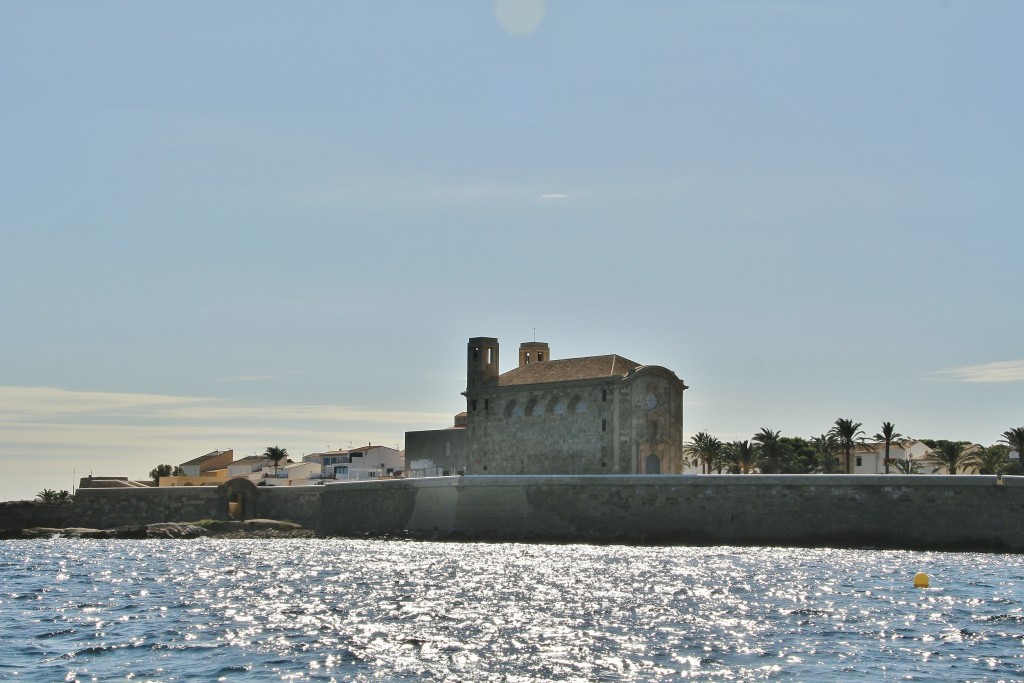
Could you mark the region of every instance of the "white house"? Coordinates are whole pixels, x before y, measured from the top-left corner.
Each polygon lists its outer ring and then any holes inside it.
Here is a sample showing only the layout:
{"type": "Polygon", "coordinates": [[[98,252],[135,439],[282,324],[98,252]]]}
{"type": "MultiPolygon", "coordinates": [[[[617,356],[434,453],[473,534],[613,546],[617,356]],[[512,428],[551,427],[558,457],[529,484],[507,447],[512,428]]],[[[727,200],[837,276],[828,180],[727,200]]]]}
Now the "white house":
{"type": "MultiPolygon", "coordinates": [[[[885,443],[863,444],[857,446],[853,452],[853,474],[885,474],[885,443]]],[[[909,439],[891,443],[889,457],[890,461],[889,474],[896,474],[901,473],[894,461],[910,461],[919,465],[925,464],[932,449],[920,441],[909,439]]],[[[840,461],[845,456],[840,454],[840,461]]]]}
{"type": "Polygon", "coordinates": [[[227,474],[228,478],[243,477],[249,478],[255,481],[261,478],[263,468],[272,464],[272,461],[267,457],[252,455],[230,463],[227,467],[227,474]]]}
{"type": "Polygon", "coordinates": [[[394,476],[401,473],[404,467],[403,453],[396,449],[383,446],[369,445],[365,447],[308,454],[302,457],[305,463],[315,463],[320,469],[319,476],[325,479],[348,480],[363,480],[394,476]]]}
{"type": "Polygon", "coordinates": [[[263,467],[261,473],[261,483],[274,486],[292,486],[316,484],[319,480],[319,466],[312,462],[290,462],[276,466],[268,465],[263,467]]]}

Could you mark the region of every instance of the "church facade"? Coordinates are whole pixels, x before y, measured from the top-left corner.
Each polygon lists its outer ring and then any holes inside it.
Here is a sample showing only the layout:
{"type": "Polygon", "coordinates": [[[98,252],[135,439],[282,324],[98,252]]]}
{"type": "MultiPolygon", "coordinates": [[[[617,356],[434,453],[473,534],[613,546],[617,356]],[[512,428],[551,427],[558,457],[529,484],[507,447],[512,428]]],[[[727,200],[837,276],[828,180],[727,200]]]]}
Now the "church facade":
{"type": "Polygon", "coordinates": [[[683,394],[687,386],[672,371],[660,366],[643,365],[617,355],[553,359],[547,342],[527,342],[520,345],[517,367],[503,373],[499,369],[500,345],[494,337],[471,337],[467,346],[466,412],[462,428],[406,433],[406,472],[411,476],[437,474],[642,474],[681,473],[683,469],[683,394]]]}

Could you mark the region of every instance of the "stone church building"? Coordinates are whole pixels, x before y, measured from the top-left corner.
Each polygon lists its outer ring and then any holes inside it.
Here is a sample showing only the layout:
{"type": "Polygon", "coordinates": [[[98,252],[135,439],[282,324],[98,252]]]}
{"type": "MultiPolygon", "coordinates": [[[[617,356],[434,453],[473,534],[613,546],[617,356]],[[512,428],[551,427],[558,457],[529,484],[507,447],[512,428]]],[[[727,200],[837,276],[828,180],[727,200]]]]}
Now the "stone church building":
{"type": "Polygon", "coordinates": [[[499,342],[493,337],[470,338],[467,349],[466,413],[456,417],[456,425],[448,429],[406,433],[406,470],[408,476],[432,476],[454,474],[632,474],[682,473],[683,469],[683,393],[687,387],[671,370],[660,366],[643,365],[617,355],[553,359],[547,342],[527,342],[520,345],[517,367],[501,374],[499,367],[499,342]]]}

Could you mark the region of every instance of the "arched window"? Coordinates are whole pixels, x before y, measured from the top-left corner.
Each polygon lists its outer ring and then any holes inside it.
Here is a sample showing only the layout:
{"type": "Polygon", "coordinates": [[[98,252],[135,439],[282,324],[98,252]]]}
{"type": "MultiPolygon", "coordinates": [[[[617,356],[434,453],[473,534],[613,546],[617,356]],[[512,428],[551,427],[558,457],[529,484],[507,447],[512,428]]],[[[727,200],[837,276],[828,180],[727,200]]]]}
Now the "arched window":
{"type": "Polygon", "coordinates": [[[545,412],[549,415],[555,414],[555,410],[559,402],[559,398],[556,396],[552,396],[548,401],[545,407],[545,412]]]}
{"type": "Polygon", "coordinates": [[[645,473],[651,475],[660,474],[660,458],[655,454],[649,454],[645,460],[645,473]]]}
{"type": "Polygon", "coordinates": [[[527,416],[534,417],[542,415],[543,409],[538,399],[532,398],[528,402],[525,411],[527,416]]]}
{"type": "Polygon", "coordinates": [[[522,417],[523,413],[522,408],[514,398],[506,404],[504,411],[504,417],[507,419],[513,419],[522,417]]]}

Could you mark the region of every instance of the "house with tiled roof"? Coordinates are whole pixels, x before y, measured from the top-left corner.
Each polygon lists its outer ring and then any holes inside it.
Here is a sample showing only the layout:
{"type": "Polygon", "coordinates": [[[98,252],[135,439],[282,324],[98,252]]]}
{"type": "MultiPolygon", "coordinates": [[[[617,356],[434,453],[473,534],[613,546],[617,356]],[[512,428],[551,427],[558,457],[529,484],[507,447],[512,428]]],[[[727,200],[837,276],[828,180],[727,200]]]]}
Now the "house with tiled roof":
{"type": "Polygon", "coordinates": [[[467,351],[466,419],[464,428],[406,433],[407,472],[410,476],[436,474],[640,474],[679,473],[683,471],[683,393],[687,387],[672,371],[662,366],[641,364],[616,354],[553,360],[548,343],[535,341],[521,344],[517,366],[503,373],[499,369],[499,344],[496,338],[478,337],[469,340],[467,351]]]}
{"type": "Polygon", "coordinates": [[[183,463],[179,464],[184,476],[194,477],[205,476],[212,476],[213,471],[226,469],[228,465],[232,463],[233,459],[233,449],[229,450],[216,450],[183,463]]]}

